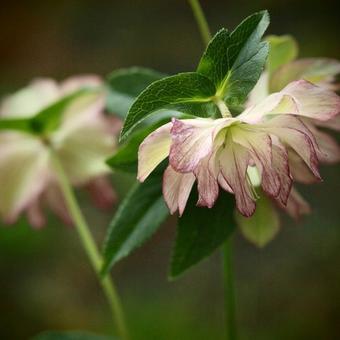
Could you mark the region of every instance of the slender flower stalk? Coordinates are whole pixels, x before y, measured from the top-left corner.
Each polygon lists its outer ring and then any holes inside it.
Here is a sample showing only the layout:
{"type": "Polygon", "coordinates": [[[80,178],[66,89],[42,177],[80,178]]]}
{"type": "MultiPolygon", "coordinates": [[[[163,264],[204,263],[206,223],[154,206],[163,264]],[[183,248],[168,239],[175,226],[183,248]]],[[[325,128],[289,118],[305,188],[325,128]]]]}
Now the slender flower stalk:
{"type": "Polygon", "coordinates": [[[121,305],[120,300],[113,282],[111,278],[107,276],[102,280],[100,276],[100,270],[103,261],[91,233],[88,225],[82,213],[64,169],[56,153],[51,148],[51,156],[53,161],[54,169],[63,196],[70,215],[78,233],[82,243],[103,290],[111,309],[113,318],[117,329],[117,332],[121,339],[128,340],[128,334],[121,305]]]}
{"type": "MultiPolygon", "coordinates": [[[[223,282],[225,301],[224,305],[226,325],[226,332],[228,340],[234,340],[236,336],[235,302],[233,278],[232,257],[232,250],[230,242],[227,240],[224,246],[223,253],[224,262],[223,267],[223,282]]],[[[188,0],[190,4],[202,37],[203,42],[206,46],[212,38],[208,23],[198,0],[188,0]]],[[[223,118],[231,117],[231,113],[223,100],[216,98],[215,103],[219,110],[223,118]]]]}
{"type": "Polygon", "coordinates": [[[211,35],[209,27],[203,11],[201,5],[200,6],[199,0],[188,0],[189,3],[192,9],[193,14],[195,18],[200,31],[201,36],[204,44],[207,45],[211,39],[211,35]]]}

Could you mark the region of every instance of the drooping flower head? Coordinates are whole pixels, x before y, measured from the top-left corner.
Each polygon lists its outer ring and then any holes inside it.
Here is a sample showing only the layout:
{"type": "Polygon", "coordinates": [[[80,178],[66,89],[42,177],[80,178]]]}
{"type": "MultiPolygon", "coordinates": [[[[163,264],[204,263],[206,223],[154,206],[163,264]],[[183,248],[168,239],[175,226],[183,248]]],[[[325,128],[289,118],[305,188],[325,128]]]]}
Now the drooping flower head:
{"type": "MultiPolygon", "coordinates": [[[[255,213],[257,194],[248,174],[255,168],[260,175],[262,191],[286,207],[293,180],[288,154],[288,150],[293,150],[298,159],[305,165],[316,179],[320,179],[318,168],[318,159],[322,154],[313,134],[302,121],[301,116],[328,122],[340,112],[340,98],[332,92],[316,86],[304,80],[289,83],[282,91],[272,94],[260,102],[250,107],[237,117],[227,117],[214,120],[201,118],[180,120],[176,119],[152,132],[140,145],[139,152],[138,180],[144,181],[160,162],[169,156],[169,164],[164,173],[163,184],[163,195],[172,214],[177,210],[182,214],[193,185],[196,180],[199,197],[197,205],[212,207],[217,199],[220,188],[234,194],[237,208],[242,215],[248,217],[255,213]]],[[[229,109],[225,108],[225,114],[229,109]]]]}
{"type": "MultiPolygon", "coordinates": [[[[298,52],[298,45],[294,38],[290,36],[269,36],[267,39],[271,46],[266,68],[262,74],[258,82],[251,92],[247,102],[247,107],[250,107],[260,102],[271,93],[280,91],[288,84],[299,79],[304,79],[324,89],[336,91],[339,90],[339,84],[336,77],[340,72],[340,62],[334,59],[326,58],[308,58],[296,59],[298,52]]],[[[302,121],[312,133],[321,152],[317,153],[320,163],[329,164],[339,163],[340,159],[340,147],[335,139],[324,130],[325,129],[340,131],[340,115],[336,115],[330,118],[318,116],[301,117],[302,121]]],[[[290,165],[290,169],[295,181],[305,184],[309,184],[315,182],[315,178],[303,161],[298,156],[295,151],[289,148],[288,152],[290,165]]],[[[290,196],[290,203],[284,208],[293,218],[299,218],[302,214],[310,213],[310,208],[308,204],[300,195],[297,190],[293,190],[290,196]]]]}
{"type": "MultiPolygon", "coordinates": [[[[115,140],[112,136],[112,131],[116,135],[120,127],[120,120],[109,118],[104,115],[104,93],[100,91],[85,93],[77,97],[64,109],[60,126],[55,130],[42,137],[24,132],[1,130],[0,138],[0,213],[5,222],[13,223],[23,211],[26,211],[31,224],[36,227],[42,227],[45,223],[42,206],[47,205],[67,223],[72,223],[59,190],[51,159],[50,151],[52,147],[59,158],[71,183],[76,186],[86,186],[97,204],[103,208],[111,206],[115,199],[115,194],[106,176],[109,170],[105,163],[107,156],[111,154],[115,147],[115,140]]],[[[6,98],[1,102],[0,113],[1,119],[31,117],[58,100],[84,87],[94,87],[99,88],[102,84],[101,79],[96,76],[80,76],[67,79],[59,84],[51,79],[38,79],[25,88],[6,98]]]]}

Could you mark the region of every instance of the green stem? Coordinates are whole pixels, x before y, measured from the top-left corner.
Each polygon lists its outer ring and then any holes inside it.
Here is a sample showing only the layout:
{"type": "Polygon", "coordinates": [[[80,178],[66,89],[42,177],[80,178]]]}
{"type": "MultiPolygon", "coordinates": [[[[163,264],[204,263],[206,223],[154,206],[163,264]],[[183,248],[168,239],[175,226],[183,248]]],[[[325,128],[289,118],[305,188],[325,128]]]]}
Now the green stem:
{"type": "Polygon", "coordinates": [[[202,39],[205,45],[207,45],[211,39],[211,35],[209,27],[203,11],[199,2],[199,0],[188,0],[197,23],[202,37],[202,39]]]}
{"type": "Polygon", "coordinates": [[[67,207],[80,237],[81,241],[99,281],[110,306],[118,334],[121,338],[127,340],[128,338],[128,333],[125,324],[124,317],[119,297],[111,278],[108,276],[101,280],[100,273],[101,267],[103,260],[99,252],[86,221],[81,211],[74,193],[62,165],[59,160],[58,156],[51,150],[54,165],[54,169],[58,178],[59,184],[67,207]]]}
{"type": "Polygon", "coordinates": [[[236,328],[235,305],[234,278],[233,276],[232,253],[232,247],[231,238],[225,242],[223,249],[223,274],[224,278],[225,310],[226,330],[227,340],[235,340],[237,335],[236,334],[236,328]]]}

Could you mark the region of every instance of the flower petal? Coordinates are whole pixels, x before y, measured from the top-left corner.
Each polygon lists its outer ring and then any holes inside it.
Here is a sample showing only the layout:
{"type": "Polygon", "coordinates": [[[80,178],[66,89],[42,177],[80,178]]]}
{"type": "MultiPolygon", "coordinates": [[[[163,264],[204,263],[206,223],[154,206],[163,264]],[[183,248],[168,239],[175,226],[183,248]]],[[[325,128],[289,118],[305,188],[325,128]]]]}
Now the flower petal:
{"type": "MultiPolygon", "coordinates": [[[[318,86],[316,86],[309,82],[304,80],[298,80],[287,85],[280,93],[291,96],[297,104],[298,110],[298,115],[304,116],[319,120],[324,121],[328,120],[340,113],[340,97],[333,92],[318,86]]],[[[288,112],[286,113],[290,114],[293,112],[288,112]]]]}
{"type": "Polygon", "coordinates": [[[246,107],[250,107],[260,102],[266,98],[269,94],[269,90],[268,86],[269,82],[269,73],[266,71],[261,74],[261,75],[258,81],[255,86],[252,90],[249,95],[246,103],[246,107]]]}
{"type": "Polygon", "coordinates": [[[34,115],[48,105],[52,103],[60,97],[60,91],[57,84],[54,80],[46,78],[42,78],[32,81],[28,86],[5,98],[2,103],[0,109],[0,116],[5,117],[30,117],[34,115]]]}
{"type": "Polygon", "coordinates": [[[202,159],[208,155],[213,151],[215,138],[220,130],[229,125],[235,120],[231,119],[219,119],[215,120],[211,119],[204,119],[196,118],[198,119],[181,120],[173,119],[173,126],[171,130],[172,141],[169,158],[169,162],[174,169],[179,172],[192,172],[197,166],[201,159],[202,159]]]}
{"type": "Polygon", "coordinates": [[[272,165],[272,142],[270,136],[266,133],[260,131],[256,131],[253,127],[248,129],[246,128],[242,128],[242,124],[236,134],[233,133],[233,141],[242,145],[248,149],[251,155],[252,160],[255,162],[256,166],[260,173],[262,178],[261,182],[263,190],[270,196],[275,197],[279,194],[281,185],[280,180],[275,170],[272,165]]]}
{"type": "Polygon", "coordinates": [[[278,137],[283,144],[287,145],[293,149],[304,161],[309,167],[316,178],[321,179],[318,169],[318,160],[316,150],[317,145],[314,137],[308,129],[298,118],[292,116],[284,115],[281,116],[277,116],[269,120],[265,123],[260,126],[265,129],[265,130],[278,137]]]}
{"type": "Polygon", "coordinates": [[[222,175],[235,194],[236,204],[237,208],[241,214],[247,217],[251,216],[254,213],[256,206],[250,186],[246,176],[247,170],[250,160],[250,156],[248,150],[241,145],[232,143],[231,135],[230,132],[227,136],[226,147],[223,148],[219,156],[220,168],[222,175]]]}
{"type": "Polygon", "coordinates": [[[311,210],[311,209],[309,205],[299,193],[293,188],[292,189],[288,199],[287,206],[282,208],[291,216],[291,217],[297,220],[303,216],[301,215],[305,215],[310,214],[311,210]]]}
{"type": "Polygon", "coordinates": [[[49,181],[49,152],[40,141],[28,135],[11,132],[12,133],[0,133],[0,140],[1,149],[0,154],[0,191],[1,195],[0,206],[0,212],[8,223],[13,223],[24,209],[38,197],[49,181]]]}
{"type": "Polygon", "coordinates": [[[294,150],[290,149],[288,153],[290,168],[292,176],[295,182],[296,181],[306,184],[310,184],[318,182],[318,181],[304,161],[301,158],[294,150]]]}
{"type": "Polygon", "coordinates": [[[171,215],[178,210],[180,217],[183,213],[188,199],[193,185],[195,181],[195,176],[191,173],[183,174],[177,172],[172,168],[170,164],[165,171],[163,177],[163,194],[165,201],[169,208],[171,215]]]}
{"type": "Polygon", "coordinates": [[[243,121],[249,123],[256,123],[261,121],[269,115],[285,114],[290,115],[297,115],[311,118],[323,121],[326,121],[336,116],[340,111],[340,97],[333,92],[314,85],[304,80],[298,80],[300,81],[295,81],[286,86],[282,91],[272,94],[259,103],[245,110],[238,118],[243,121]]]}
{"type": "Polygon", "coordinates": [[[137,179],[142,183],[156,167],[168,156],[170,151],[171,140],[170,131],[173,123],[169,123],[164,125],[157,129],[145,138],[143,142],[140,144],[138,154],[138,172],[137,179]]]}
{"type": "Polygon", "coordinates": [[[340,73],[340,64],[338,60],[323,58],[305,58],[303,59],[299,59],[281,66],[277,71],[273,73],[269,85],[271,92],[280,91],[291,82],[296,80],[303,79],[325,88],[332,90],[336,90],[336,87],[331,83],[335,80],[335,76],[340,73]]]}
{"type": "Polygon", "coordinates": [[[278,195],[276,198],[281,204],[286,205],[291,189],[293,181],[291,176],[289,164],[288,159],[288,154],[286,150],[282,145],[278,144],[273,144],[272,152],[273,158],[273,165],[279,177],[281,185],[280,186],[280,190],[278,195]]]}
{"type": "Polygon", "coordinates": [[[340,114],[339,114],[327,121],[325,121],[313,120],[313,124],[317,126],[318,126],[333,130],[340,132],[340,114]]]}
{"type": "Polygon", "coordinates": [[[218,168],[218,164],[216,161],[216,152],[211,155],[206,156],[205,158],[201,160],[194,173],[197,179],[198,184],[197,185],[199,197],[197,205],[201,206],[205,206],[211,208],[214,204],[218,196],[219,192],[219,188],[217,178],[219,170],[218,168]]]}
{"type": "Polygon", "coordinates": [[[317,143],[320,150],[318,154],[318,159],[319,157],[320,162],[331,164],[336,163],[340,161],[340,147],[337,142],[336,140],[326,133],[321,131],[311,125],[312,124],[308,125],[309,128],[315,137],[317,143]]]}
{"type": "Polygon", "coordinates": [[[40,229],[46,225],[46,219],[42,210],[41,203],[39,199],[36,199],[35,201],[30,204],[27,208],[27,217],[29,222],[32,227],[36,229],[40,229]]]}
{"type": "Polygon", "coordinates": [[[106,119],[102,115],[81,121],[71,129],[63,130],[62,128],[52,135],[52,142],[67,174],[70,180],[73,185],[81,185],[93,179],[94,177],[103,175],[111,171],[104,161],[113,153],[115,146],[115,141],[110,132],[106,119]]]}

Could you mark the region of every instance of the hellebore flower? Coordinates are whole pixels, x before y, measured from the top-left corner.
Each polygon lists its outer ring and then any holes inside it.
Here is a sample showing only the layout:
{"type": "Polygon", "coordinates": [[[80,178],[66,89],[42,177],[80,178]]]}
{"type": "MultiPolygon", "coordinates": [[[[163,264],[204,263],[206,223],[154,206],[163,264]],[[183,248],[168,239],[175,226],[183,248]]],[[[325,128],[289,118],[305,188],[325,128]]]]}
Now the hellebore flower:
{"type": "Polygon", "coordinates": [[[201,206],[212,207],[218,197],[219,187],[235,195],[237,209],[243,216],[250,217],[255,212],[257,195],[248,172],[255,168],[261,176],[261,186],[264,192],[282,205],[286,207],[293,180],[290,168],[288,150],[294,150],[296,155],[310,171],[316,179],[320,179],[318,168],[318,158],[321,152],[312,133],[299,117],[306,117],[328,121],[340,112],[340,98],[334,93],[302,80],[291,83],[282,90],[269,96],[259,103],[250,107],[237,117],[228,117],[217,119],[202,118],[181,120],[175,119],[151,133],[142,143],[139,149],[138,178],[142,183],[162,160],[169,156],[169,164],[164,173],[163,182],[163,196],[172,214],[177,210],[182,214],[193,185],[196,179],[199,197],[197,204],[201,206]]]}
{"type": "MultiPolygon", "coordinates": [[[[264,71],[255,87],[250,93],[247,105],[249,107],[259,102],[269,95],[270,93],[280,91],[289,83],[296,80],[303,79],[308,81],[325,89],[336,91],[339,90],[339,83],[336,82],[336,77],[340,72],[340,62],[334,59],[322,58],[305,58],[293,60],[280,66],[271,72],[268,69],[264,71]]],[[[340,131],[340,115],[337,115],[330,119],[325,119],[319,115],[314,117],[305,117],[301,118],[302,122],[307,126],[314,136],[321,152],[319,152],[318,156],[320,163],[329,164],[333,164],[340,161],[340,147],[334,138],[322,130],[323,128],[340,131]]],[[[313,183],[316,179],[313,175],[292,149],[288,149],[291,173],[295,181],[307,184],[313,183]]],[[[310,208],[308,204],[295,189],[290,196],[290,202],[285,208],[288,214],[295,218],[299,218],[302,214],[306,214],[310,212],[310,208]]]]}
{"type": "MultiPolygon", "coordinates": [[[[67,223],[72,224],[59,189],[53,167],[50,150],[52,148],[59,158],[71,183],[76,186],[86,186],[97,205],[103,208],[110,207],[115,200],[116,196],[107,177],[109,170],[105,163],[105,159],[112,153],[115,147],[115,141],[112,137],[112,132],[118,133],[120,126],[120,120],[112,120],[104,116],[104,95],[101,91],[91,93],[85,93],[72,101],[62,114],[62,122],[56,130],[43,137],[19,131],[0,131],[0,214],[6,223],[14,223],[22,212],[26,212],[31,225],[38,228],[45,224],[45,220],[41,206],[46,205],[67,223]]],[[[69,94],[84,87],[99,87],[103,83],[97,76],[80,76],[67,79],[59,84],[51,79],[41,79],[34,81],[27,87],[4,99],[0,107],[0,119],[9,118],[30,117],[51,104],[69,94]]]]}

